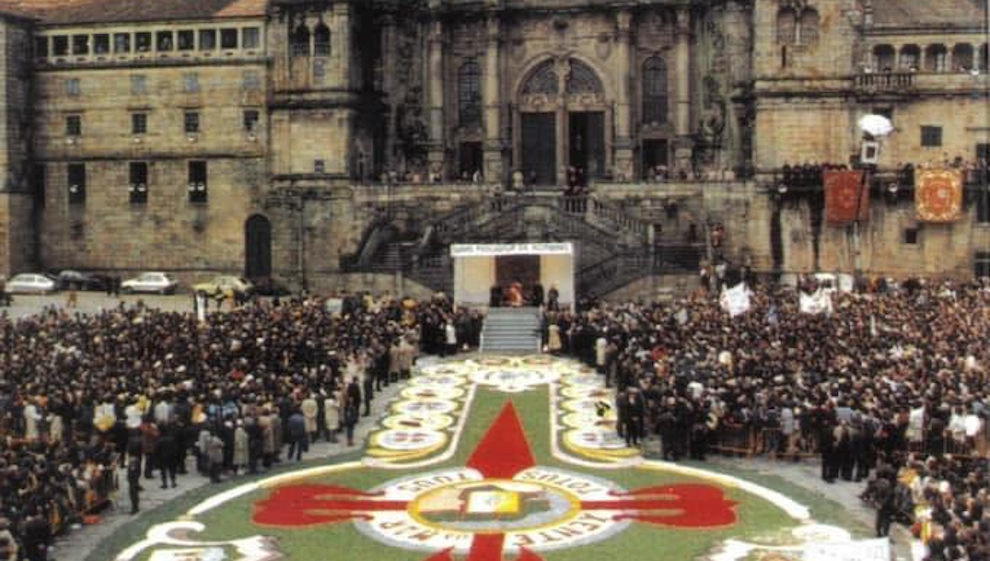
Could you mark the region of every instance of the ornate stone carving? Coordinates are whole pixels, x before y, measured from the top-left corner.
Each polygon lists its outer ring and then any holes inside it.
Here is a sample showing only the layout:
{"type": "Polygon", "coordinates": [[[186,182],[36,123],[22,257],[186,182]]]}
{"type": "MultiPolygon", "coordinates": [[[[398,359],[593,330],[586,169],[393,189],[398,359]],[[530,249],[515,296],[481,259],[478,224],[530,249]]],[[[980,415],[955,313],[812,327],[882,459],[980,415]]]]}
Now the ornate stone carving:
{"type": "Polygon", "coordinates": [[[797,13],[801,13],[808,5],[808,0],[780,0],[780,8],[789,8],[793,10],[797,13]]]}

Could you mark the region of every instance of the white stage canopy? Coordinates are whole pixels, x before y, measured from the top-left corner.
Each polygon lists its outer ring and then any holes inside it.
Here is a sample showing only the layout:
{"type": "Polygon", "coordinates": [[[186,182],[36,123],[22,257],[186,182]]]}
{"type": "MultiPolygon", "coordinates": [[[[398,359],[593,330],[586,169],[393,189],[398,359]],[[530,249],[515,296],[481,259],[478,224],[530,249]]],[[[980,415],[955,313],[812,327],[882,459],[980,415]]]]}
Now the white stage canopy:
{"type": "Polygon", "coordinates": [[[482,257],[516,255],[573,255],[574,251],[572,242],[565,242],[561,243],[532,243],[510,244],[451,244],[451,256],[455,258],[464,257],[482,257]]]}
{"type": "Polygon", "coordinates": [[[452,244],[450,250],[454,263],[454,299],[456,303],[474,307],[488,307],[492,287],[498,282],[496,258],[508,256],[539,256],[539,281],[546,293],[555,285],[559,294],[559,304],[561,308],[572,308],[575,302],[575,265],[574,244],[570,242],[553,243],[485,244],[452,244]]]}

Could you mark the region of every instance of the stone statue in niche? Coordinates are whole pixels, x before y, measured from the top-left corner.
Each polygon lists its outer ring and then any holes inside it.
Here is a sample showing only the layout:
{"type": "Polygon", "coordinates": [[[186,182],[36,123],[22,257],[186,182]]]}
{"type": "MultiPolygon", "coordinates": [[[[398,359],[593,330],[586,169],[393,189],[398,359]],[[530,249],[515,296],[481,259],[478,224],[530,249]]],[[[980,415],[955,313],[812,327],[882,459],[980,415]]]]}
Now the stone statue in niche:
{"type": "Polygon", "coordinates": [[[412,85],[407,92],[404,100],[396,108],[397,136],[401,150],[407,162],[424,157],[425,152],[425,145],[429,139],[428,129],[421,105],[421,87],[412,85]]]}
{"type": "Polygon", "coordinates": [[[721,144],[725,127],[725,117],[726,113],[725,102],[718,80],[713,75],[708,75],[703,79],[705,98],[707,102],[703,111],[699,128],[699,133],[704,144],[711,146],[717,146],[721,144]]]}

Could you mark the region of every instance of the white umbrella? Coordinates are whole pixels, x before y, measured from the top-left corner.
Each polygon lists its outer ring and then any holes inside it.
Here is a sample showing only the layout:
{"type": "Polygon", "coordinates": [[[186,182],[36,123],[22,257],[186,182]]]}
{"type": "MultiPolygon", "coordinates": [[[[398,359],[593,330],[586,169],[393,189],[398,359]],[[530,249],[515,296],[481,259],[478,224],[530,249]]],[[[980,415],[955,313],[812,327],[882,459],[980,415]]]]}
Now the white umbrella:
{"type": "Polygon", "coordinates": [[[886,117],[882,115],[872,114],[863,116],[859,121],[859,126],[861,130],[876,137],[883,137],[889,135],[894,129],[892,122],[886,117]]]}

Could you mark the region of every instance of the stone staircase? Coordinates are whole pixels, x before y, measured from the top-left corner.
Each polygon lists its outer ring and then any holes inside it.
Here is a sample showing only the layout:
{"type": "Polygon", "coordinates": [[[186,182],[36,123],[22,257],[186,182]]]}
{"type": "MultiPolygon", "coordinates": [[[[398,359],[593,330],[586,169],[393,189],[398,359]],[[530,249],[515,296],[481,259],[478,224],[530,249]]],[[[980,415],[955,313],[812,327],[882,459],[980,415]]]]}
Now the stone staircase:
{"type": "Polygon", "coordinates": [[[490,308],[484,324],[481,336],[481,351],[487,353],[534,353],[540,351],[541,335],[541,320],[539,308],[490,308]]]}

